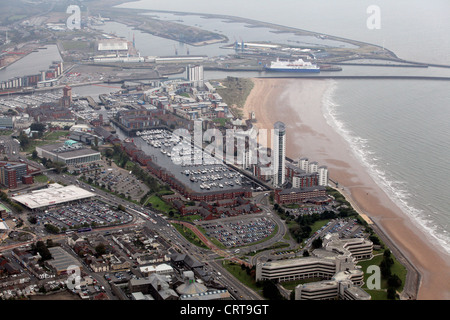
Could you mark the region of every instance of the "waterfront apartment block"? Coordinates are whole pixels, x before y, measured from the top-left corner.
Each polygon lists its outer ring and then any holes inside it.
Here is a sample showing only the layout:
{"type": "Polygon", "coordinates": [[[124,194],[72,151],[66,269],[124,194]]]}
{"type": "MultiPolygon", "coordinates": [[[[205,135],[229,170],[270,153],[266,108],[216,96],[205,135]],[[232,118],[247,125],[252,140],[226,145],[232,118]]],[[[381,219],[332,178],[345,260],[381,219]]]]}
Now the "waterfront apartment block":
{"type": "Polygon", "coordinates": [[[204,85],[204,73],[203,66],[201,65],[188,65],[186,68],[186,75],[188,80],[191,81],[193,86],[197,88],[202,88],[204,85]]]}
{"type": "Polygon", "coordinates": [[[139,110],[130,110],[120,111],[116,114],[115,118],[118,123],[126,129],[129,130],[144,129],[160,125],[160,120],[156,117],[165,113],[165,110],[151,110],[141,109],[139,110]]]}
{"type": "Polygon", "coordinates": [[[23,77],[17,77],[0,82],[0,90],[16,89],[26,87],[45,87],[57,85],[58,83],[57,79],[62,75],[63,71],[63,61],[53,61],[47,70],[40,71],[38,74],[22,76],[23,77]]]}
{"type": "Polygon", "coordinates": [[[305,201],[313,201],[320,202],[327,201],[326,188],[323,186],[318,186],[314,187],[297,188],[285,189],[275,189],[275,202],[279,204],[301,203],[305,201]]]}
{"type": "Polygon", "coordinates": [[[325,166],[318,166],[318,163],[316,162],[309,163],[308,158],[302,158],[295,162],[286,162],[286,181],[291,182],[292,188],[303,189],[303,188],[319,186],[328,186],[329,177],[328,174],[328,168],[325,166]]]}

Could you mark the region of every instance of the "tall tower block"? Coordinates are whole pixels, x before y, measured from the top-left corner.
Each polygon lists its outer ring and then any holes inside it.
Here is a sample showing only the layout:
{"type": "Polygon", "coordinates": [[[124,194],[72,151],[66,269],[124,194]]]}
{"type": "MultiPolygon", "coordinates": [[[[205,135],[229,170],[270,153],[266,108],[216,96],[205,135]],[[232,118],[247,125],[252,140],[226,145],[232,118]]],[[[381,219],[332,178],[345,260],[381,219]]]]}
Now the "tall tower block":
{"type": "Polygon", "coordinates": [[[285,182],[285,176],[286,168],[285,170],[286,144],[286,133],[285,124],[282,122],[276,122],[274,126],[273,143],[273,168],[274,172],[273,181],[274,186],[278,187],[282,186],[285,182]]]}

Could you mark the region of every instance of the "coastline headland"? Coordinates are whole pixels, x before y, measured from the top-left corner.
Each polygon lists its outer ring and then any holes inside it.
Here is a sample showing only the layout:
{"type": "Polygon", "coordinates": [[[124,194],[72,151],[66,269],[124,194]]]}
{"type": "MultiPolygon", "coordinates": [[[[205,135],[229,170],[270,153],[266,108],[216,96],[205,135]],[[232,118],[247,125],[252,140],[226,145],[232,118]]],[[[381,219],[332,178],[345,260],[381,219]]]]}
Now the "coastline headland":
{"type": "Polygon", "coordinates": [[[409,274],[403,295],[405,299],[416,298],[420,300],[433,299],[450,299],[449,280],[450,257],[442,248],[435,245],[432,238],[410,217],[403,211],[373,179],[364,165],[357,159],[348,143],[327,121],[322,110],[323,99],[333,80],[310,81],[306,79],[272,79],[254,78],[255,85],[247,100],[243,113],[247,116],[251,111],[255,112],[258,128],[272,128],[276,121],[285,122],[287,129],[287,156],[293,159],[306,156],[328,166],[331,178],[339,184],[339,188],[356,204],[355,208],[370,218],[387,243],[395,255],[408,268],[409,274]],[[414,289],[420,281],[418,294],[414,289]]]}

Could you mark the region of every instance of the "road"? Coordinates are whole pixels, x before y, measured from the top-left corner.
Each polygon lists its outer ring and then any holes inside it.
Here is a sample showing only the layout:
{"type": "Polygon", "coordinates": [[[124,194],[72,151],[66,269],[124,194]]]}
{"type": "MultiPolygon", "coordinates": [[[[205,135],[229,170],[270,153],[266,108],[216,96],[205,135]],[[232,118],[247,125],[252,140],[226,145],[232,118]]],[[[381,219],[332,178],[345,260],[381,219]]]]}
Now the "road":
{"type": "MultiPolygon", "coordinates": [[[[157,232],[161,238],[166,239],[172,249],[181,252],[185,252],[199,261],[205,263],[207,272],[218,282],[228,289],[235,299],[250,300],[262,300],[263,298],[258,294],[244,285],[231,274],[222,266],[220,258],[223,258],[240,263],[248,263],[235,256],[234,250],[224,250],[216,247],[199,231],[195,228],[197,234],[212,250],[200,248],[186,240],[166,219],[146,208],[131,203],[99,189],[95,189],[95,193],[111,205],[123,205],[126,209],[134,218],[132,222],[125,225],[95,229],[88,233],[102,233],[108,230],[130,228],[138,225],[147,227],[157,232]],[[151,218],[155,223],[150,220],[151,218]]],[[[241,248],[239,255],[244,255],[255,250],[261,250],[281,240],[286,232],[286,228],[284,224],[278,216],[273,214],[267,204],[267,196],[263,194],[259,194],[254,200],[261,207],[263,211],[262,215],[270,217],[274,219],[278,226],[278,231],[272,238],[262,243],[241,248]]],[[[44,240],[51,239],[55,241],[62,240],[68,236],[64,234],[50,235],[43,237],[36,236],[33,240],[26,243],[20,243],[0,248],[0,251],[10,250],[25,244],[30,244],[38,240],[44,240]]],[[[69,175],[60,175],[53,172],[47,172],[46,175],[52,180],[58,183],[69,184],[78,184],[77,178],[69,175]]],[[[96,274],[86,267],[87,274],[96,279],[99,285],[105,287],[107,295],[112,299],[116,299],[110,291],[107,281],[103,278],[101,274],[96,274]]],[[[79,183],[80,187],[89,190],[93,187],[83,183],[79,183]]],[[[63,244],[68,252],[74,254],[70,248],[63,244]]]]}

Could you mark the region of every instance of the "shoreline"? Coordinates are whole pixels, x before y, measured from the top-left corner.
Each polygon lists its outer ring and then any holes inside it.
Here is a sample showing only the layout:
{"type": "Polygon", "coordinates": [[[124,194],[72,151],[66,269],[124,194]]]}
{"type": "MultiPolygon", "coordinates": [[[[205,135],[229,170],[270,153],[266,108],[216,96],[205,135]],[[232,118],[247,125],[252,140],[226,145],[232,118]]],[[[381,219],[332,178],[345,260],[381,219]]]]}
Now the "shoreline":
{"type": "Polygon", "coordinates": [[[340,191],[346,195],[356,204],[355,210],[368,216],[394,247],[404,257],[403,262],[409,263],[420,273],[421,281],[417,297],[421,300],[450,298],[450,276],[448,272],[450,265],[450,258],[441,248],[437,248],[434,243],[429,241],[429,235],[398,207],[368,173],[367,169],[354,155],[347,141],[328,124],[322,108],[327,91],[332,85],[334,80],[304,79],[264,79],[256,78],[254,88],[247,99],[243,112],[246,119],[250,111],[254,111],[256,116],[256,127],[263,129],[271,129],[276,121],[283,121],[287,126],[286,152],[287,156],[294,159],[301,157],[306,157],[328,167],[331,178],[339,183],[340,191]]]}

